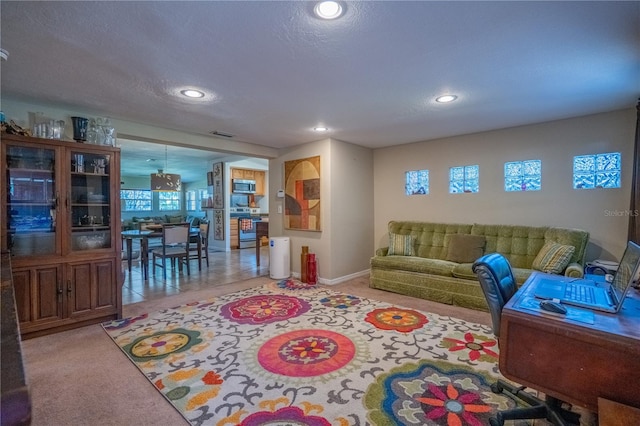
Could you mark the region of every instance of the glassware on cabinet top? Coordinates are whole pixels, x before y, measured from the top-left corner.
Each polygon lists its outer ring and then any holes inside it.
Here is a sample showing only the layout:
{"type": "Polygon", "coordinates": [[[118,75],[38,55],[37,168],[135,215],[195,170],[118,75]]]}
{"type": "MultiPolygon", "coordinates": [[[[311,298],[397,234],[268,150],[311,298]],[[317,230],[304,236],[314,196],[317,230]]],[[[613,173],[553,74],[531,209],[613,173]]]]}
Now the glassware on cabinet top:
{"type": "Polygon", "coordinates": [[[71,117],[73,125],[73,139],[78,142],[82,142],[86,141],[87,137],[87,133],[88,119],[83,117],[71,117]]]}
{"type": "Polygon", "coordinates": [[[93,117],[89,121],[87,132],[87,143],[93,144],[97,144],[98,132],[97,128],[96,121],[93,117]]]}
{"type": "Polygon", "coordinates": [[[93,144],[115,146],[115,137],[114,139],[115,128],[113,127],[109,118],[97,117],[89,120],[87,135],[87,142],[93,144]]]}

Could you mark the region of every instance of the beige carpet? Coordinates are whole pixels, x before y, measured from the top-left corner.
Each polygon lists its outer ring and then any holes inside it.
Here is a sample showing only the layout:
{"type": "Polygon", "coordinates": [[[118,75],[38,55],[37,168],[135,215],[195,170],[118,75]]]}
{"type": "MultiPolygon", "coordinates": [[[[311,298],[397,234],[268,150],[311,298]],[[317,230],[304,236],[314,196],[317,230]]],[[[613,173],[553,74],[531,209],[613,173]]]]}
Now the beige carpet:
{"type": "MultiPolygon", "coordinates": [[[[184,425],[185,421],[114,344],[98,324],[82,328],[33,339],[23,342],[27,378],[30,386],[33,406],[33,426],[114,425],[184,425]]],[[[491,320],[489,314],[440,304],[368,288],[368,277],[356,279],[331,287],[335,290],[386,302],[489,325],[491,320]]],[[[136,315],[261,285],[271,281],[267,276],[188,292],[154,301],[124,306],[124,317],[136,315]]]]}

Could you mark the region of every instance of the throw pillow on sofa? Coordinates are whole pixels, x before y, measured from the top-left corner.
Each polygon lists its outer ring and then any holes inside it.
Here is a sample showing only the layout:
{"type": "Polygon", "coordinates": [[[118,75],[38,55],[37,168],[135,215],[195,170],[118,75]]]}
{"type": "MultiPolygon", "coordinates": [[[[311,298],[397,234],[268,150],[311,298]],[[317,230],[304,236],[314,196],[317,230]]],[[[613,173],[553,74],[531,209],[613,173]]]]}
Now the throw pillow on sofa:
{"type": "Polygon", "coordinates": [[[471,263],[483,256],[487,237],[479,235],[459,234],[454,234],[449,236],[449,241],[446,260],[459,263],[471,263]]]}
{"type": "Polygon", "coordinates": [[[552,242],[547,242],[542,248],[534,260],[532,266],[533,269],[548,273],[561,274],[568,265],[575,250],[575,247],[552,242]]]}
{"type": "Polygon", "coordinates": [[[184,222],[184,217],[181,215],[176,215],[170,216],[172,215],[165,215],[166,219],[165,222],[168,223],[180,223],[184,222]]]}
{"type": "Polygon", "coordinates": [[[391,233],[389,235],[389,249],[387,255],[411,256],[415,255],[413,244],[413,237],[410,235],[403,235],[391,233]]]}

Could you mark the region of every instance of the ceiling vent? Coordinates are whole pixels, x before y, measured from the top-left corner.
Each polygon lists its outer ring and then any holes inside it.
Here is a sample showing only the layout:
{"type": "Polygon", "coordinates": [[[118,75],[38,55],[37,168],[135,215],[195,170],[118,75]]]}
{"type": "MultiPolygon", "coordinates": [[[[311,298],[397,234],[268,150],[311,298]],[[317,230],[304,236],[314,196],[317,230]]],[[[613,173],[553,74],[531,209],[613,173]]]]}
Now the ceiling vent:
{"type": "Polygon", "coordinates": [[[232,134],[215,130],[213,131],[211,131],[210,134],[217,136],[228,138],[232,138],[235,136],[232,134]]]}

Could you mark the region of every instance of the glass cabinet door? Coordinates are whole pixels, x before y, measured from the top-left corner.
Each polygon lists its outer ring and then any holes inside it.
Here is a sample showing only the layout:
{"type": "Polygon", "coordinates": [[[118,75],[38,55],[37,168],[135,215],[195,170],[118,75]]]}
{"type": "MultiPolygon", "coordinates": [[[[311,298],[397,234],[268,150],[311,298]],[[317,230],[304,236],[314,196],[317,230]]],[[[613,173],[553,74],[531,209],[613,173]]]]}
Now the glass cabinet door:
{"type": "Polygon", "coordinates": [[[52,254],[56,254],[56,235],[58,191],[55,175],[56,159],[56,149],[12,145],[8,144],[6,149],[7,221],[8,248],[13,256],[28,256],[52,254]]]}
{"type": "Polygon", "coordinates": [[[71,250],[76,251],[91,250],[105,248],[111,248],[111,195],[110,191],[111,185],[111,154],[77,150],[72,150],[70,155],[71,185],[70,201],[71,205],[71,250]]]}

